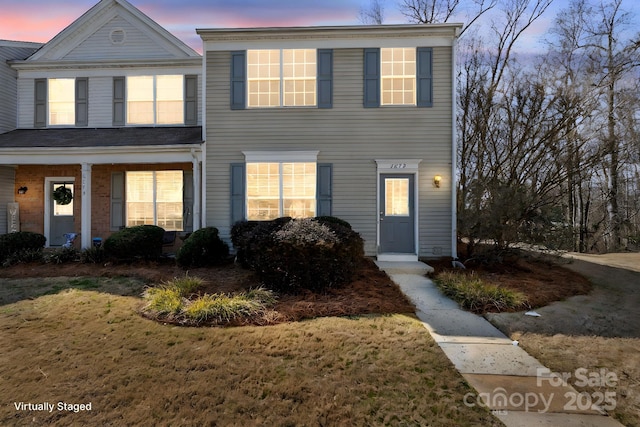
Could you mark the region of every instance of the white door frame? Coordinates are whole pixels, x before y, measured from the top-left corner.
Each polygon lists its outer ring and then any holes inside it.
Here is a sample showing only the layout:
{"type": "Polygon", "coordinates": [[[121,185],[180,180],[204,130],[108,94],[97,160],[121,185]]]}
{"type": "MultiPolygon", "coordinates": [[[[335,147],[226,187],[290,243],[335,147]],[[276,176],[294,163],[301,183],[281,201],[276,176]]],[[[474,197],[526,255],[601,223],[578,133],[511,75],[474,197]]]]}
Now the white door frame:
{"type": "MultiPolygon", "coordinates": [[[[77,189],[75,187],[75,177],[66,177],[45,177],[44,182],[44,234],[46,238],[45,247],[50,247],[51,209],[51,204],[50,202],[52,197],[51,190],[51,184],[58,181],[74,182],[74,200],[77,193],[77,189]]],[[[75,219],[75,213],[74,216],[75,219]]]]}
{"type": "Polygon", "coordinates": [[[417,261],[419,250],[419,165],[422,159],[376,159],[377,168],[376,191],[376,222],[377,238],[376,242],[377,252],[377,259],[380,261],[417,261]],[[380,213],[382,208],[380,204],[381,194],[380,188],[381,184],[381,175],[386,175],[391,174],[414,175],[414,241],[415,243],[414,254],[404,254],[380,253],[380,213]]]}

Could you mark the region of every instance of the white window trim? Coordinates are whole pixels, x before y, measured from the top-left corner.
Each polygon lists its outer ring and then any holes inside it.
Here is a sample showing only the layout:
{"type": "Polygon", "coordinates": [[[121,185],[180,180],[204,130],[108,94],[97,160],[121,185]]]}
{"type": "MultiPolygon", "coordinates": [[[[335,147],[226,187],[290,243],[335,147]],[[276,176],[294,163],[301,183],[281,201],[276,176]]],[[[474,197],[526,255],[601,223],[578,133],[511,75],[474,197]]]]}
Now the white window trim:
{"type": "Polygon", "coordinates": [[[319,151],[242,151],[246,163],[286,163],[293,162],[316,163],[319,151]]]}
{"type": "MultiPolygon", "coordinates": [[[[126,194],[127,194],[127,188],[126,184],[127,180],[127,174],[133,172],[152,172],[153,178],[152,198],[153,208],[153,225],[158,226],[157,197],[157,172],[166,171],[164,170],[154,170],[152,171],[125,171],[125,223],[127,227],[131,227],[128,225],[129,217],[129,212],[126,194]]],[[[184,204],[184,181],[183,184],[183,193],[182,195],[184,204]]],[[[184,225],[184,205],[183,207],[183,214],[182,221],[184,225]]],[[[173,230],[167,229],[167,231],[175,231],[173,230]]],[[[177,231],[185,231],[183,230],[174,230],[177,231]]],[[[179,171],[183,173],[184,177],[184,171],[179,171]]]]}
{"type": "MultiPolygon", "coordinates": [[[[245,158],[245,163],[279,163],[279,207],[280,215],[283,215],[284,209],[283,204],[284,200],[282,196],[283,192],[282,167],[282,163],[315,163],[317,168],[317,158],[320,151],[243,151],[245,158]]],[[[245,179],[245,208],[244,217],[248,219],[248,180],[245,179]]],[[[316,213],[317,215],[317,206],[316,213]]],[[[316,198],[317,201],[317,193],[316,198]]]]}
{"type": "Polygon", "coordinates": [[[129,79],[137,77],[153,77],[153,84],[152,91],[153,97],[152,101],[153,107],[153,123],[134,123],[129,121],[129,98],[127,90],[125,89],[125,99],[126,111],[125,126],[134,127],[149,126],[160,127],[164,126],[168,127],[177,126],[183,126],[185,122],[184,112],[181,116],[182,120],[180,122],[172,123],[158,123],[157,108],[158,101],[157,96],[157,81],[159,76],[181,76],[183,84],[182,97],[183,110],[184,110],[185,100],[184,92],[185,78],[186,74],[175,73],[177,74],[133,74],[125,77],[125,88],[129,87],[129,79]]]}

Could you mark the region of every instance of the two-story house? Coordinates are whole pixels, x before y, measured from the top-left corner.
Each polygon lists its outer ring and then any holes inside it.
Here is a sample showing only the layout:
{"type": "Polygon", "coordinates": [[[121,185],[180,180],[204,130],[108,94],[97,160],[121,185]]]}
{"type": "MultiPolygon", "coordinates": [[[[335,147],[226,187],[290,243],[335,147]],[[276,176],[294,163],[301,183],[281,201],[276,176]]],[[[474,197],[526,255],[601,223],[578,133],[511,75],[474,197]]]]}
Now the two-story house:
{"type": "Polygon", "coordinates": [[[346,219],[364,237],[366,253],[387,260],[412,260],[419,256],[432,257],[455,255],[455,103],[454,80],[455,43],[461,24],[225,29],[197,29],[204,43],[204,94],[206,106],[204,167],[206,176],[203,193],[207,224],[219,228],[222,236],[228,236],[231,226],[238,220],[262,220],[285,216],[297,217],[331,215],[346,219]]]}
{"type": "MultiPolygon", "coordinates": [[[[200,94],[202,83],[202,57],[196,52],[125,0],[102,0],[33,54],[10,58],[8,65],[14,74],[17,96],[14,116],[0,110],[2,119],[15,120],[15,129],[0,135],[0,182],[11,189],[10,200],[1,200],[3,212],[7,202],[18,203],[20,230],[44,233],[50,246],[59,246],[65,242],[64,233],[80,233],[81,247],[91,247],[93,237],[105,237],[123,227],[141,224],[156,224],[168,230],[187,231],[200,224],[200,195],[202,148],[202,112],[200,94]],[[73,197],[69,204],[59,204],[53,197],[59,187],[70,189],[73,197]],[[2,181],[2,171],[11,170],[2,181]]],[[[0,108],[7,108],[13,101],[5,103],[4,97],[0,108]]]]}

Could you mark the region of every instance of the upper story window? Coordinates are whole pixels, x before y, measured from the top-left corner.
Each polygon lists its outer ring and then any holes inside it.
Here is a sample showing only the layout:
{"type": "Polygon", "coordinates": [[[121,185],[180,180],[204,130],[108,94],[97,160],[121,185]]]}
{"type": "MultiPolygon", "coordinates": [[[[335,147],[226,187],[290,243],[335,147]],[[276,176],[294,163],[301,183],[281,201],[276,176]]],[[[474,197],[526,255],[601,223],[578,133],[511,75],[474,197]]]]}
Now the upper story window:
{"type": "Polygon", "coordinates": [[[60,79],[49,79],[48,84],[48,121],[49,125],[75,125],[75,78],[62,78],[60,79]]]}
{"type": "Polygon", "coordinates": [[[316,106],[317,51],[313,49],[277,49],[273,50],[247,50],[247,103],[248,107],[277,107],[316,106]]]}
{"type": "Polygon", "coordinates": [[[144,124],[184,124],[184,75],[159,75],[157,76],[133,76],[127,77],[126,90],[127,104],[127,124],[139,125],[144,124]]]}
{"type": "Polygon", "coordinates": [[[380,50],[381,64],[381,71],[380,75],[381,87],[381,105],[416,105],[416,48],[383,48],[380,50]]]}
{"type": "Polygon", "coordinates": [[[35,79],[34,94],[34,127],[59,126],[77,126],[79,127],[88,125],[88,106],[89,78],[65,78],[35,79]]]}
{"type": "Polygon", "coordinates": [[[376,108],[382,106],[406,106],[433,107],[433,48],[427,47],[408,48],[398,47],[394,48],[364,48],[364,81],[363,104],[364,108],[376,108]]]}

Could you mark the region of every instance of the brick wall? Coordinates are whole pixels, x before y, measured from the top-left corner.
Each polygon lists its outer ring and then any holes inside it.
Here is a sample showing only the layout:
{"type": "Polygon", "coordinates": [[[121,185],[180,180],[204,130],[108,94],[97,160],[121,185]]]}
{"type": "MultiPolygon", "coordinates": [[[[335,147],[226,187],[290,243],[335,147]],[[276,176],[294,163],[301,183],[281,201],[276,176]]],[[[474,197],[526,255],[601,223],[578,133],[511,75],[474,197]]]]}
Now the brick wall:
{"type": "MultiPolygon", "coordinates": [[[[50,166],[36,165],[34,166],[19,166],[16,171],[15,188],[16,200],[20,206],[20,216],[21,230],[44,234],[44,186],[46,177],[75,177],[74,211],[75,221],[75,232],[80,233],[81,229],[81,165],[72,165],[50,166]],[[17,188],[27,185],[28,189],[27,194],[21,195],[17,194],[17,188]]],[[[111,235],[110,222],[111,173],[115,172],[126,171],[181,170],[191,171],[192,163],[174,163],[170,164],[102,165],[92,165],[92,237],[100,237],[104,240],[111,235]]]]}

